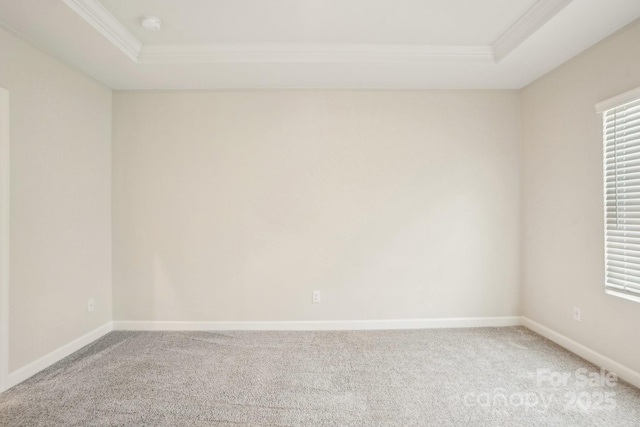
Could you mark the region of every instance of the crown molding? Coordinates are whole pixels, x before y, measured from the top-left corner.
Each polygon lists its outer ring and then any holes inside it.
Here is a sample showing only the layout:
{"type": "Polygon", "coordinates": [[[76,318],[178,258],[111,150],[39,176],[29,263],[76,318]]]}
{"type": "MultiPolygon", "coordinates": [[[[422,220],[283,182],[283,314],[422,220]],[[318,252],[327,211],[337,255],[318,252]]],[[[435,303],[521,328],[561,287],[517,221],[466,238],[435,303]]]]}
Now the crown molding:
{"type": "Polygon", "coordinates": [[[243,63],[392,63],[453,61],[497,63],[506,57],[573,0],[540,0],[532,7],[491,46],[444,46],[383,44],[369,45],[311,44],[225,44],[193,45],[183,44],[145,45],[139,40],[97,0],[62,0],[67,5],[117,47],[135,63],[154,64],[243,63]]]}
{"type": "Polygon", "coordinates": [[[134,62],[138,62],[138,56],[142,47],[142,43],[97,0],[64,0],[62,1],[118,48],[134,62]]]}
{"type": "Polygon", "coordinates": [[[435,62],[440,61],[494,62],[494,53],[491,46],[436,46],[414,45],[341,45],[319,44],[222,44],[200,45],[145,45],[132,34],[97,0],[63,0],[67,5],[136,63],[154,64],[163,63],[181,64],[210,63],[357,63],[435,62]]]}
{"type": "Polygon", "coordinates": [[[572,0],[539,0],[498,39],[493,45],[493,49],[495,61],[499,62],[507,56],[549,21],[558,13],[572,2],[572,0]]]}
{"type": "Polygon", "coordinates": [[[144,45],[138,57],[138,63],[359,63],[382,62],[419,62],[452,61],[494,62],[493,51],[490,46],[432,46],[410,45],[339,45],[317,44],[221,44],[219,45],[144,45]]]}

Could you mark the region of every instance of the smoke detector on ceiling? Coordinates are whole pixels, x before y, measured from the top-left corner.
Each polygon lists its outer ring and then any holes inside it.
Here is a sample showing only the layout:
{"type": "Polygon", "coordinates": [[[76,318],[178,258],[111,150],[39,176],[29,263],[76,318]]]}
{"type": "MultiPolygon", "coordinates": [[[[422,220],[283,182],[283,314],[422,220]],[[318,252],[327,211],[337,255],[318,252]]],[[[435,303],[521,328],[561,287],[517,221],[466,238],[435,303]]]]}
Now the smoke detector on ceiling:
{"type": "Polygon", "coordinates": [[[160,30],[161,26],[162,23],[160,19],[154,16],[146,15],[140,18],[141,25],[146,29],[153,31],[157,31],[160,30]]]}

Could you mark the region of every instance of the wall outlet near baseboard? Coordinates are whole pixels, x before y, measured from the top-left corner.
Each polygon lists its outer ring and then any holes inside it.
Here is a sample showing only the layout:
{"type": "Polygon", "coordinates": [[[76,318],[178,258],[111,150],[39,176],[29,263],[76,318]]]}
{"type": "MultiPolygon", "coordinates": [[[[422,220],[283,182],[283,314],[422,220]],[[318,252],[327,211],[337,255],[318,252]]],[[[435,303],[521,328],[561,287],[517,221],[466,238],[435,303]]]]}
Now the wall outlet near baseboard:
{"type": "Polygon", "coordinates": [[[321,303],[321,292],[319,291],[313,291],[312,298],[312,302],[315,303],[321,303]]]}
{"type": "Polygon", "coordinates": [[[581,321],[581,311],[579,307],[574,306],[573,311],[573,319],[577,321],[581,321]]]}
{"type": "Polygon", "coordinates": [[[87,311],[89,312],[93,312],[95,308],[95,303],[93,298],[92,298],[88,300],[87,307],[87,311]]]}

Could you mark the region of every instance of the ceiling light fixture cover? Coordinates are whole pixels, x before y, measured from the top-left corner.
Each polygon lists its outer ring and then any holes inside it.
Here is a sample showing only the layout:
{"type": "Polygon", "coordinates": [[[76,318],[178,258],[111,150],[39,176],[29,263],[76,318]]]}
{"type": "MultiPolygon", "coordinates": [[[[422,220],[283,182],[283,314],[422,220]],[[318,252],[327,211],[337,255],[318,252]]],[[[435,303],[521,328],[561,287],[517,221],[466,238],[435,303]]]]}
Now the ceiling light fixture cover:
{"type": "Polygon", "coordinates": [[[147,29],[152,31],[156,31],[160,30],[161,26],[162,23],[160,19],[154,16],[145,15],[140,18],[141,24],[143,27],[147,29]]]}

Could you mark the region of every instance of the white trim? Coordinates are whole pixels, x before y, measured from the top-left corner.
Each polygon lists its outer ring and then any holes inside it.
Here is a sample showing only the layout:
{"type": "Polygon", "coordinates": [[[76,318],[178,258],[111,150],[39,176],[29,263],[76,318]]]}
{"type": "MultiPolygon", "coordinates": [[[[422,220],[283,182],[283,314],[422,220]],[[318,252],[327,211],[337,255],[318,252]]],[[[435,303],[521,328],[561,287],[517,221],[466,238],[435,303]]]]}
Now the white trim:
{"type": "Polygon", "coordinates": [[[427,319],[371,320],[325,321],[203,321],[199,322],[183,321],[114,321],[114,330],[157,331],[176,331],[239,330],[303,331],[326,330],[378,330],[411,329],[456,328],[521,326],[521,318],[517,316],[507,317],[455,318],[427,319]]]}
{"type": "Polygon", "coordinates": [[[95,341],[113,330],[113,324],[110,322],[70,342],[29,364],[9,374],[8,379],[8,386],[12,387],[22,382],[41,371],[77,351],[83,347],[95,341]]]}
{"type": "Polygon", "coordinates": [[[640,373],[571,339],[530,319],[523,317],[522,320],[524,326],[550,340],[577,355],[598,366],[613,372],[622,379],[628,382],[636,387],[640,388],[640,373]]]}
{"type": "Polygon", "coordinates": [[[144,45],[97,0],[62,0],[67,5],[136,63],[260,63],[378,63],[452,61],[483,62],[494,63],[494,53],[492,46],[446,46],[374,44],[370,45],[292,44],[255,44],[161,45],[144,45]]]}
{"type": "Polygon", "coordinates": [[[142,43],[97,0],[62,0],[68,6],[124,53],[133,61],[137,62],[140,51],[142,47],[142,43]]]}
{"type": "Polygon", "coordinates": [[[417,62],[450,61],[493,62],[493,49],[487,46],[446,46],[404,45],[334,45],[316,44],[214,44],[210,45],[144,45],[138,57],[138,63],[301,63],[342,63],[417,62]]]}
{"type": "Polygon", "coordinates": [[[595,109],[597,114],[601,114],[605,112],[610,109],[615,108],[624,104],[640,99],[640,87],[639,87],[600,102],[596,104],[595,109]]]}
{"type": "Polygon", "coordinates": [[[605,288],[605,294],[613,296],[631,301],[640,303],[640,295],[633,295],[628,293],[616,291],[616,290],[607,288],[606,290],[605,288]]]}
{"type": "Polygon", "coordinates": [[[9,357],[9,287],[10,249],[9,245],[10,237],[10,166],[9,99],[9,91],[0,88],[0,393],[7,388],[9,357]]]}
{"type": "Polygon", "coordinates": [[[529,38],[563,9],[573,1],[571,0],[539,0],[499,38],[493,45],[493,49],[495,61],[499,62],[507,56],[529,38]]]}
{"type": "Polygon", "coordinates": [[[536,333],[556,343],[571,352],[597,365],[615,373],[622,379],[640,388],[640,373],[530,319],[517,316],[503,317],[457,318],[381,320],[345,321],[228,321],[199,322],[179,321],[118,321],[110,322],[67,344],[9,375],[8,382],[9,387],[16,385],[114,330],[160,331],[246,330],[300,331],[321,330],[380,330],[491,327],[524,326],[536,333]]]}
{"type": "Polygon", "coordinates": [[[195,63],[379,63],[453,61],[482,62],[494,63],[494,53],[492,46],[445,46],[373,44],[369,45],[295,44],[233,44],[177,45],[173,44],[159,45],[144,45],[97,0],[63,0],[67,5],[136,63],[171,63],[176,64],[195,63]]]}
{"type": "Polygon", "coordinates": [[[521,17],[491,46],[451,46],[374,44],[370,45],[342,45],[284,44],[221,44],[193,45],[183,44],[145,45],[119,21],[97,0],[62,0],[67,5],[136,63],[168,63],[172,64],[217,63],[378,63],[456,61],[496,63],[502,60],[569,4],[573,0],[539,0],[521,17]]]}

